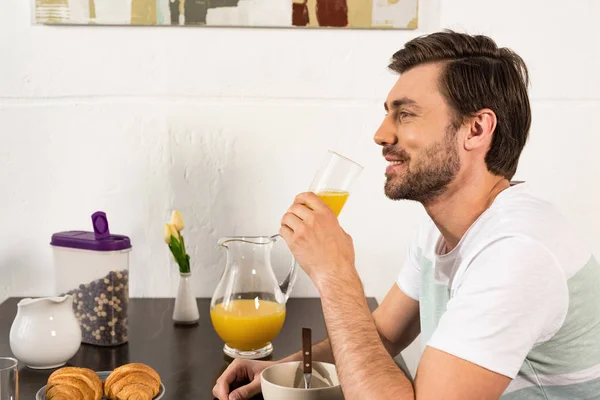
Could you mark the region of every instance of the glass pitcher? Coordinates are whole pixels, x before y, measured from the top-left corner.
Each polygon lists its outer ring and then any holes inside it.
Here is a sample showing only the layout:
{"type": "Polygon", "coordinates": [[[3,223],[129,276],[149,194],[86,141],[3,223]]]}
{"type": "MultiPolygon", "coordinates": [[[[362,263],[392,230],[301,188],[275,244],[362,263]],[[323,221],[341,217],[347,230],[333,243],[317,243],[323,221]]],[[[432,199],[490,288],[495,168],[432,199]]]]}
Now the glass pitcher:
{"type": "Polygon", "coordinates": [[[213,326],[220,338],[225,342],[224,353],[233,358],[260,359],[272,354],[273,348],[271,342],[282,329],[286,314],[286,303],[296,278],[296,261],[292,258],[287,277],[281,284],[278,283],[271,264],[271,251],[279,236],[238,237],[221,238],[217,244],[227,250],[227,262],[225,270],[211,300],[210,314],[213,326]]]}

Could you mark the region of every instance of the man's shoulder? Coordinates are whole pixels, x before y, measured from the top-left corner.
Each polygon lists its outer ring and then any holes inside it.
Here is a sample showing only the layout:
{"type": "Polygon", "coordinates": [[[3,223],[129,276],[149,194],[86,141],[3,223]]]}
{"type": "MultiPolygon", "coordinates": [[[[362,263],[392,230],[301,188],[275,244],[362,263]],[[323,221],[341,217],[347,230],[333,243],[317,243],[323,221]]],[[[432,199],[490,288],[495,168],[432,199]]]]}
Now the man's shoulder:
{"type": "Polygon", "coordinates": [[[477,219],[464,236],[471,236],[471,241],[495,241],[502,238],[511,237],[527,238],[551,246],[558,241],[568,242],[578,241],[577,234],[572,225],[564,215],[555,205],[531,192],[524,183],[507,190],[506,194],[499,196],[495,202],[477,219]]]}
{"type": "MultiPolygon", "coordinates": [[[[514,249],[526,247],[530,248],[532,253],[539,252],[550,254],[563,271],[568,276],[581,268],[592,254],[572,224],[556,206],[523,188],[510,196],[506,196],[489,208],[469,230],[463,239],[463,252],[466,261],[478,254],[482,251],[494,251],[495,243],[514,243],[514,249]]],[[[503,253],[498,253],[497,257],[504,258],[503,253]]],[[[508,252],[505,256],[510,257],[512,252],[508,252]]]]}
{"type": "Polygon", "coordinates": [[[525,183],[522,183],[511,187],[499,196],[484,214],[503,220],[514,220],[527,222],[535,226],[540,219],[564,222],[566,222],[565,217],[555,205],[532,191],[529,185],[525,183]]]}

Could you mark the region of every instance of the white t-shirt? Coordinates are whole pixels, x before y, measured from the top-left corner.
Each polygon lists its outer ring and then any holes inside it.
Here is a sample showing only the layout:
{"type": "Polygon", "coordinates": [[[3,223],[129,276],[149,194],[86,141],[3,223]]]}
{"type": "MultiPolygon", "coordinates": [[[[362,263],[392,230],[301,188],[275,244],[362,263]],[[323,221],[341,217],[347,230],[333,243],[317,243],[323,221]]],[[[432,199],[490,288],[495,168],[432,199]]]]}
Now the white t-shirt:
{"type": "Polygon", "coordinates": [[[501,192],[490,207],[476,220],[452,251],[445,253],[445,241],[431,220],[420,228],[410,246],[407,260],[396,282],[406,294],[420,302],[421,332],[423,343],[514,379],[501,399],[600,399],[600,265],[577,237],[563,216],[550,204],[531,195],[526,184],[519,184],[501,192]]]}

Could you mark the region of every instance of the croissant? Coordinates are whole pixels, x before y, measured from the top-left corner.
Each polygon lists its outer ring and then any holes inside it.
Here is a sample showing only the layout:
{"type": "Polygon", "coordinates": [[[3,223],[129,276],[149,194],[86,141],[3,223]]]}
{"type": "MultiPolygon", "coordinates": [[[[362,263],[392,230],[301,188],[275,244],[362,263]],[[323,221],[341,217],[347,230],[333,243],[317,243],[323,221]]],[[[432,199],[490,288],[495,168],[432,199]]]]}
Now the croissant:
{"type": "Polygon", "coordinates": [[[53,372],[48,379],[46,390],[46,398],[49,400],[101,400],[103,392],[103,384],[101,380],[95,372],[87,368],[65,367],[53,372]]]}
{"type": "Polygon", "coordinates": [[[147,365],[140,363],[130,363],[122,366],[114,370],[109,376],[104,383],[104,393],[107,398],[111,400],[151,400],[159,393],[161,381],[160,377],[156,371],[147,365]]]}

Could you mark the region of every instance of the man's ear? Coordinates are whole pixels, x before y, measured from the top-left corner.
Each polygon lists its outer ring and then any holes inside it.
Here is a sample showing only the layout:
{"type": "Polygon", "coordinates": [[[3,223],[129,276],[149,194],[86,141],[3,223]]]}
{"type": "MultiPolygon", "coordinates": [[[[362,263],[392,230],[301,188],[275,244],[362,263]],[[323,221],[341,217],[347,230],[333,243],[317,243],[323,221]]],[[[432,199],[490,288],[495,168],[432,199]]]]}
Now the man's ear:
{"type": "Polygon", "coordinates": [[[465,150],[474,150],[481,148],[489,149],[497,123],[497,118],[495,112],[490,109],[483,109],[476,112],[473,116],[468,119],[469,127],[469,132],[465,137],[464,144],[465,150]]]}

